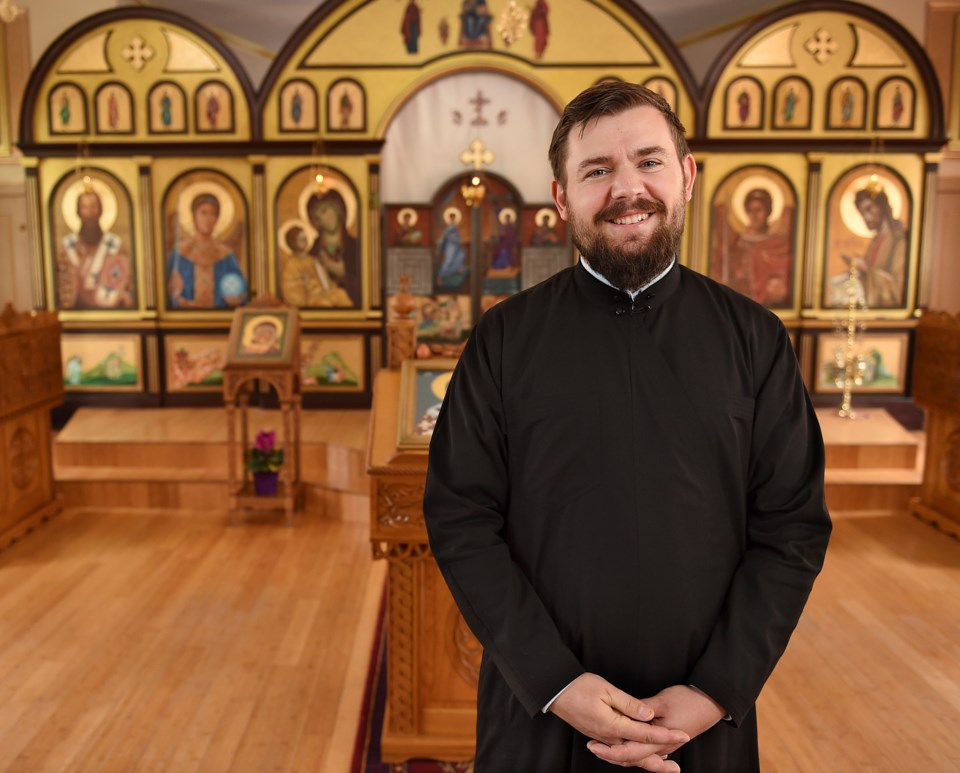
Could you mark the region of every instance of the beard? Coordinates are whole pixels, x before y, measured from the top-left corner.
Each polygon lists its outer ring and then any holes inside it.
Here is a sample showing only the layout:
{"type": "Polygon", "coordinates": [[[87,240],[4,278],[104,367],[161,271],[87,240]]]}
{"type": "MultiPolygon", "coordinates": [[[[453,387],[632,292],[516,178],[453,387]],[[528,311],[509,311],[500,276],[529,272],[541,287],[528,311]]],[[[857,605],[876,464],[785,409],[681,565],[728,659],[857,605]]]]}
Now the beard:
{"type": "Polygon", "coordinates": [[[618,201],[603,209],[595,216],[592,228],[588,228],[575,212],[571,213],[571,237],[574,244],[593,269],[619,289],[633,292],[648,284],[667,268],[677,253],[685,221],[685,210],[682,194],[679,205],[669,215],[663,201],[652,201],[639,197],[629,201],[618,201]],[[653,211],[660,219],[659,225],[645,240],[641,237],[615,244],[600,231],[602,223],[636,210],[653,211]]]}
{"type": "Polygon", "coordinates": [[[80,240],[87,244],[97,246],[103,237],[103,233],[98,220],[85,220],[81,222],[81,226],[78,233],[80,240]]]}

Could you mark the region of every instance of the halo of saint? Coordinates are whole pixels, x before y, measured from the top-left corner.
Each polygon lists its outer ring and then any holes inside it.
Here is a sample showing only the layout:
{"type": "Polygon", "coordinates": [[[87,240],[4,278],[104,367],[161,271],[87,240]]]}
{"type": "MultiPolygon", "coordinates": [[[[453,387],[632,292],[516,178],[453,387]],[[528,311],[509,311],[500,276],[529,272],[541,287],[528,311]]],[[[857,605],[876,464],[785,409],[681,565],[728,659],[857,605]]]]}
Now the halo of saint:
{"type": "Polygon", "coordinates": [[[343,201],[345,212],[344,227],[351,236],[357,236],[357,205],[356,196],[350,185],[330,171],[324,171],[317,174],[321,178],[321,182],[314,179],[300,191],[297,206],[297,211],[301,219],[306,222],[310,221],[307,205],[312,196],[321,195],[328,190],[335,190],[343,201]]]}
{"type": "Polygon", "coordinates": [[[235,220],[236,206],[233,196],[222,184],[208,180],[203,180],[188,184],[180,193],[177,204],[178,225],[181,233],[192,237],[195,232],[195,226],[193,208],[193,203],[197,197],[203,194],[208,194],[214,196],[219,204],[219,214],[211,234],[214,239],[220,239],[235,220]]]}
{"type": "Polygon", "coordinates": [[[767,221],[771,223],[777,223],[782,215],[784,207],[784,194],[782,189],[767,176],[758,174],[751,174],[739,181],[733,190],[730,198],[729,217],[731,225],[737,232],[742,233],[751,223],[745,207],[748,195],[753,190],[764,190],[770,195],[771,203],[771,211],[767,221]]]}
{"type": "Polygon", "coordinates": [[[848,182],[840,198],[840,217],[845,227],[852,233],[865,239],[872,239],[875,234],[866,224],[862,215],[856,204],[856,196],[858,192],[876,184],[870,180],[873,174],[877,174],[877,181],[886,196],[895,220],[901,220],[904,213],[904,198],[900,188],[891,177],[880,172],[874,171],[865,173],[854,178],[848,182]]]}
{"type": "Polygon", "coordinates": [[[116,194],[108,184],[99,178],[86,175],[69,184],[64,193],[61,205],[61,211],[68,230],[75,233],[81,229],[81,221],[78,213],[77,204],[79,197],[83,194],[91,191],[97,194],[100,200],[102,211],[99,222],[101,229],[105,232],[110,231],[117,219],[118,213],[118,204],[116,194]]]}

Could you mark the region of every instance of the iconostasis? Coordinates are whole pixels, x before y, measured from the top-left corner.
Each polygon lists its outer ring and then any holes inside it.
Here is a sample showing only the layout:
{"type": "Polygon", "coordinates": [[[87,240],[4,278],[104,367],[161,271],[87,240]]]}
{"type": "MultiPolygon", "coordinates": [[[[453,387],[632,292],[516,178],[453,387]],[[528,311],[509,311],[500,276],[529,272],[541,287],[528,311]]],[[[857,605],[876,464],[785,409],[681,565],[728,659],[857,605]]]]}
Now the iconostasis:
{"type": "Polygon", "coordinates": [[[415,300],[418,335],[424,351],[462,342],[483,310],[575,262],[575,249],[551,202],[546,147],[562,106],[583,88],[605,78],[644,83],[664,95],[686,126],[699,164],[699,181],[689,213],[681,261],[737,289],[779,314],[789,329],[813,391],[832,392],[837,320],[845,318],[854,285],[858,317],[868,325],[859,339],[872,367],[863,389],[882,395],[906,395],[914,322],[929,292],[925,238],[937,152],[945,140],[937,84],[924,51],[896,22],[862,5],[841,2],[801,3],[779,9],[744,32],[718,59],[701,92],[680,56],[655,22],[626,0],[545,4],[480,3],[350,0],[326,3],[297,28],[257,91],[237,61],[209,30],[176,13],[127,7],[92,16],[64,33],[39,60],[28,85],[20,124],[34,239],[35,305],[60,312],[65,386],[72,403],[168,405],[219,402],[232,310],[267,292],[300,309],[304,404],[347,407],[369,405],[372,377],[382,364],[384,328],[403,275],[415,300]]]}

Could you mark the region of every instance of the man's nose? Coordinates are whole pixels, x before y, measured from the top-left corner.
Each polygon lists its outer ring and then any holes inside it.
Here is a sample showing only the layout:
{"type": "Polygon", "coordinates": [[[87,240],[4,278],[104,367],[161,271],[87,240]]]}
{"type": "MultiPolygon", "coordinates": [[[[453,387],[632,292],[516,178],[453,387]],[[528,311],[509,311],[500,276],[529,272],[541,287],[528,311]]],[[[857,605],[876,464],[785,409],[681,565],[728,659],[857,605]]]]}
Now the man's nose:
{"type": "Polygon", "coordinates": [[[612,173],[613,177],[611,185],[611,196],[616,199],[623,198],[632,198],[641,195],[645,193],[645,182],[643,174],[632,165],[628,165],[619,169],[612,173]]]}

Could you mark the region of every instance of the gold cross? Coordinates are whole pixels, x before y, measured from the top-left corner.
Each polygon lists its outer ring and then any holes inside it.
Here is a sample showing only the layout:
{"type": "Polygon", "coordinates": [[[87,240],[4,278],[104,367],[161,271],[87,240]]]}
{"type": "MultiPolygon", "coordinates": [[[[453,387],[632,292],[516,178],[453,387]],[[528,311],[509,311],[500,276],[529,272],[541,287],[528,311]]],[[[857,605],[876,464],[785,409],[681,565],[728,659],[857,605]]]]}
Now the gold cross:
{"type": "Polygon", "coordinates": [[[485,165],[490,165],[495,161],[495,156],[493,152],[485,148],[484,143],[479,139],[475,139],[470,145],[468,150],[463,151],[460,158],[463,164],[472,166],[475,171],[481,171],[485,165]]]}

